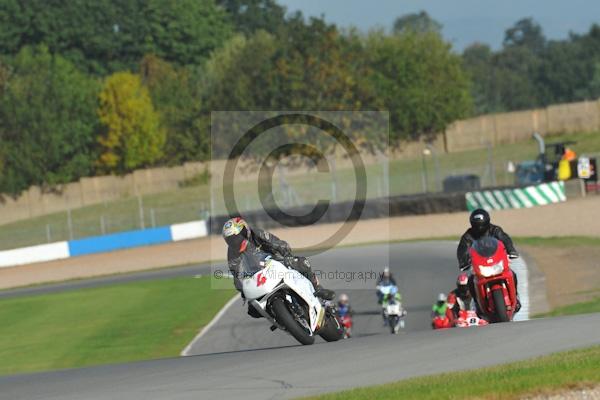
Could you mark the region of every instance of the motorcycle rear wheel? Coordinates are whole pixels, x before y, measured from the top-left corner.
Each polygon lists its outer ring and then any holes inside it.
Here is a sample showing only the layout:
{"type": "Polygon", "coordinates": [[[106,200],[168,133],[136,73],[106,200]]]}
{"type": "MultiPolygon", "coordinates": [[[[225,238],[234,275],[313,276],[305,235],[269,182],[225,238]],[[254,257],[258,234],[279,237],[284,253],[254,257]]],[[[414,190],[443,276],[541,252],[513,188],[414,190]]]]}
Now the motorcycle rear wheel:
{"type": "Polygon", "coordinates": [[[494,303],[496,312],[496,315],[498,322],[509,322],[509,318],[504,300],[503,290],[499,289],[495,289],[492,293],[494,303]]]}
{"type": "Polygon", "coordinates": [[[288,308],[284,299],[277,297],[272,300],[272,308],[277,322],[284,326],[289,333],[299,342],[304,345],[310,345],[314,343],[315,337],[308,332],[306,330],[294,317],[288,308]]]}
{"type": "Polygon", "coordinates": [[[339,321],[336,316],[328,313],[326,319],[325,326],[318,331],[318,333],[324,340],[328,342],[332,342],[340,340],[344,335],[344,329],[339,321]]]}

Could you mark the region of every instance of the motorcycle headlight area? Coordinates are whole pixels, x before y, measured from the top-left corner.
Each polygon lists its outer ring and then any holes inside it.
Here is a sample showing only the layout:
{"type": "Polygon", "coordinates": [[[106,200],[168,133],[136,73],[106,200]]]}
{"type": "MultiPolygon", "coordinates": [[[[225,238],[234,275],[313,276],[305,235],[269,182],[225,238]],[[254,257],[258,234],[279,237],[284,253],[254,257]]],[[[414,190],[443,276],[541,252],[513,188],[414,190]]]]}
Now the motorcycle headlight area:
{"type": "Polygon", "coordinates": [[[502,260],[498,263],[493,265],[481,265],[479,266],[480,274],[485,277],[489,277],[501,274],[504,269],[504,265],[502,260]]]}

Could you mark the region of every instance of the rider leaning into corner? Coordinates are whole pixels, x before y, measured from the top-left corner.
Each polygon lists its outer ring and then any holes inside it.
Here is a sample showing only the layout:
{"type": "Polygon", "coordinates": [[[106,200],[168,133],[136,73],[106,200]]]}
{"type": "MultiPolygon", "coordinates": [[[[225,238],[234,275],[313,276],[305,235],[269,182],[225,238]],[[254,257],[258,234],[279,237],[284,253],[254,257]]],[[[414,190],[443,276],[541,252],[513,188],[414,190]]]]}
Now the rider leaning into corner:
{"type": "MultiPolygon", "coordinates": [[[[234,217],[225,222],[222,232],[224,239],[228,246],[228,252],[227,256],[229,269],[233,276],[235,288],[239,291],[243,298],[242,284],[239,275],[239,270],[242,253],[247,252],[263,251],[268,253],[288,267],[298,271],[310,280],[315,288],[315,296],[325,300],[331,300],[335,297],[335,293],[320,286],[316,277],[312,271],[308,260],[304,257],[294,257],[289,244],[269,232],[255,228],[251,229],[245,220],[239,217],[234,217]]],[[[248,314],[253,317],[258,318],[261,316],[254,308],[249,305],[248,314]]]]}
{"type": "MultiPolygon", "coordinates": [[[[486,236],[490,236],[495,238],[503,243],[508,254],[509,259],[515,259],[519,257],[519,254],[515,248],[511,238],[500,226],[492,224],[489,213],[483,209],[476,209],[471,214],[469,219],[471,227],[462,235],[457,250],[457,257],[461,271],[466,271],[470,269],[471,265],[471,259],[469,250],[474,241],[486,236]]],[[[471,294],[475,293],[474,289],[472,275],[469,279],[469,287],[471,294]]],[[[519,312],[521,305],[517,290],[517,303],[515,312],[519,312]]],[[[511,269],[515,283],[517,287],[517,275],[511,269]]]]}

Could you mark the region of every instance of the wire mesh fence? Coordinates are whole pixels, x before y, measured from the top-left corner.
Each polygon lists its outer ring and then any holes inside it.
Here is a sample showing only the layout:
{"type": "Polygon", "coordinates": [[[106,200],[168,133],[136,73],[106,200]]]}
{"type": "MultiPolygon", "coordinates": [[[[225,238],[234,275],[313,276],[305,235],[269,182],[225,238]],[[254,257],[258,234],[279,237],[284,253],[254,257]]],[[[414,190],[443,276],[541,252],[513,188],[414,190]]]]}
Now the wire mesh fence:
{"type": "Polygon", "coordinates": [[[198,201],[194,199],[179,200],[169,204],[161,197],[169,197],[157,195],[125,199],[115,202],[75,209],[9,224],[0,227],[0,249],[6,249],[82,238],[132,230],[146,229],[206,218],[209,207],[207,201],[198,201]]]}
{"type": "MultiPolygon", "coordinates": [[[[207,218],[210,210],[219,215],[229,213],[224,204],[215,204],[210,190],[223,190],[218,186],[211,188],[208,183],[157,194],[125,198],[117,201],[84,207],[0,226],[0,249],[7,249],[133,230],[163,226],[207,218]]],[[[514,168],[508,168],[522,161],[534,159],[537,154],[535,146],[521,144],[484,150],[447,154],[437,154],[427,150],[417,158],[376,163],[366,166],[367,185],[366,198],[373,198],[391,195],[404,195],[443,191],[443,180],[450,175],[473,174],[478,176],[482,186],[510,186],[515,183],[514,168]]],[[[284,209],[296,206],[313,205],[322,199],[332,202],[353,200],[356,195],[356,176],[352,168],[333,168],[327,173],[310,170],[301,172],[280,168],[272,178],[272,201],[280,208],[284,209]]],[[[236,186],[236,203],[241,212],[260,209],[265,206],[256,189],[256,181],[246,181],[236,186]]],[[[587,154],[592,157],[600,154],[587,154]]]]}

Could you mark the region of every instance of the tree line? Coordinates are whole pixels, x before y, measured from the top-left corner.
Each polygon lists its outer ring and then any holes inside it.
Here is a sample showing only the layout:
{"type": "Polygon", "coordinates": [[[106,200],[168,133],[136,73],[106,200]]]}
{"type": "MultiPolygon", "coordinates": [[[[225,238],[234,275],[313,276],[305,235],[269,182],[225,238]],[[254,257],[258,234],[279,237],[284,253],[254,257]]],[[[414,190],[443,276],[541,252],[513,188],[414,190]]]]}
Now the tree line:
{"type": "MultiPolygon", "coordinates": [[[[476,45],[457,55],[440,34],[441,26],[424,13],[399,17],[390,32],[383,30],[361,33],[352,29],[343,30],[321,18],[305,18],[300,12],[290,14],[274,0],[75,0],[68,2],[40,0],[0,0],[0,192],[17,194],[31,185],[51,186],[99,174],[123,174],[138,168],[210,159],[210,110],[390,110],[391,144],[441,132],[451,122],[478,112],[495,111],[525,107],[526,100],[515,101],[512,95],[498,93],[498,87],[507,88],[501,79],[489,84],[488,68],[497,68],[499,53],[525,45],[506,42],[502,51],[496,53],[476,45]]],[[[519,78],[521,71],[531,69],[501,61],[508,81],[519,78]]],[[[549,101],[549,94],[541,100],[529,94],[522,95],[536,101],[549,101]]],[[[561,82],[564,91],[570,85],[561,82]]]]}
{"type": "Polygon", "coordinates": [[[540,25],[530,18],[526,18],[519,21],[506,31],[501,50],[493,51],[487,45],[475,43],[464,50],[462,55],[465,69],[472,82],[472,95],[474,102],[474,112],[479,114],[527,109],[562,103],[600,98],[600,26],[595,24],[584,34],[571,33],[565,40],[547,40],[540,25]]]}

